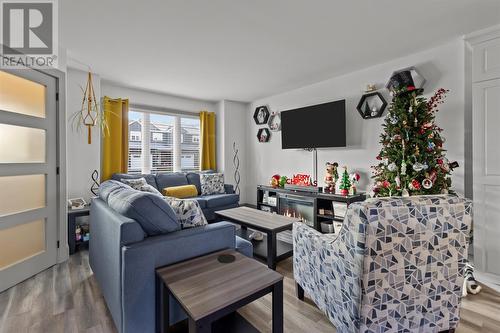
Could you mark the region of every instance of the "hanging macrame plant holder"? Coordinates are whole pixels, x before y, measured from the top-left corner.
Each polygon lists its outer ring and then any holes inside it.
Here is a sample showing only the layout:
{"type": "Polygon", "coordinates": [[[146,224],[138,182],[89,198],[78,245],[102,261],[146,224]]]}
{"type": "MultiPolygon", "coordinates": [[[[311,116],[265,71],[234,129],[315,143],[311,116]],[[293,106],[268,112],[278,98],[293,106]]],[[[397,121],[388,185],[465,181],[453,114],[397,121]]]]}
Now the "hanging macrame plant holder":
{"type": "Polygon", "coordinates": [[[99,118],[99,111],[92,80],[92,74],[89,70],[88,75],[87,83],[85,87],[83,97],[81,111],[81,118],[83,125],[87,127],[88,137],[88,144],[92,144],[92,128],[96,125],[99,118]]]}

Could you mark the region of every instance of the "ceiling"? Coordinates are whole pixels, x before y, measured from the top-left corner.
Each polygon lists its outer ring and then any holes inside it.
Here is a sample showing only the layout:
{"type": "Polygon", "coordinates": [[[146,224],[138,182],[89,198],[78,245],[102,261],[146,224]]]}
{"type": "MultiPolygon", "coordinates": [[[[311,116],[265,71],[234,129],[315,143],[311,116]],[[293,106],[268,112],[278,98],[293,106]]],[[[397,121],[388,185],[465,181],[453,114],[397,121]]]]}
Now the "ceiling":
{"type": "Polygon", "coordinates": [[[62,46],[67,49],[70,57],[88,65],[104,79],[126,86],[213,101],[224,99],[243,101],[250,101],[296,88],[435,46],[464,34],[500,23],[500,0],[423,0],[417,1],[377,0],[320,0],[257,0],[245,1],[223,0],[151,0],[147,1],[93,0],[65,0],[59,2],[60,14],[60,35],[62,46]]]}

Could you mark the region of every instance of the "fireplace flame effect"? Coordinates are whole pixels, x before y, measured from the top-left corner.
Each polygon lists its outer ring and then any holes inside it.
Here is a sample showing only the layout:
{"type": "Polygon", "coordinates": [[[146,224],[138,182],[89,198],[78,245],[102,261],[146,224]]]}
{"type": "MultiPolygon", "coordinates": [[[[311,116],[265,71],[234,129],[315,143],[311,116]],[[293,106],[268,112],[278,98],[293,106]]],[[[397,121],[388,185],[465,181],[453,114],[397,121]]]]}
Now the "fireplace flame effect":
{"type": "Polygon", "coordinates": [[[297,218],[301,220],[301,222],[307,223],[307,219],[305,219],[299,211],[298,213],[293,209],[291,209],[287,208],[283,213],[282,215],[288,217],[297,218]]]}

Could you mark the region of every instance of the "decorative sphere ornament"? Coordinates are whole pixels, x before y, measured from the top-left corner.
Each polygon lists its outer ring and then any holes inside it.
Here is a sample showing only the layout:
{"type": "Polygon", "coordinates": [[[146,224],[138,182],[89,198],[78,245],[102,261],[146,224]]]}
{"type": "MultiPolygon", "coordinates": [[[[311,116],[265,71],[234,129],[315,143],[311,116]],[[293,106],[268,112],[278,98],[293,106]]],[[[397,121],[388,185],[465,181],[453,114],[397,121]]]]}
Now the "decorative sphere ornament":
{"type": "Polygon", "coordinates": [[[387,167],[388,170],[392,172],[396,171],[397,167],[395,163],[393,162],[394,163],[390,163],[387,167]]]}
{"type": "Polygon", "coordinates": [[[393,125],[397,124],[398,123],[398,119],[395,115],[391,115],[389,119],[390,123],[393,125]]]}

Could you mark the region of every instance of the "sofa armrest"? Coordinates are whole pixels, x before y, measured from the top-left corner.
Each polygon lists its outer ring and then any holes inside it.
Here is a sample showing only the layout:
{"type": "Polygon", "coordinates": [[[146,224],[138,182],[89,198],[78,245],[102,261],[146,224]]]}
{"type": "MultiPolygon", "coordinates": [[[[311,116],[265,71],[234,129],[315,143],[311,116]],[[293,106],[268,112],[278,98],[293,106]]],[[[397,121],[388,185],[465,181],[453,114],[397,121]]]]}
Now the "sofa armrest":
{"type": "Polygon", "coordinates": [[[227,194],[231,194],[235,193],[234,188],[234,186],[230,184],[224,184],[225,193],[227,194]]]}
{"type": "MultiPolygon", "coordinates": [[[[167,265],[186,260],[227,248],[235,248],[235,226],[227,221],[212,224],[148,238],[141,242],[122,247],[122,290],[123,332],[155,332],[155,269],[167,265]]],[[[182,318],[183,314],[178,307],[171,307],[170,318],[172,324],[182,318]]]]}

